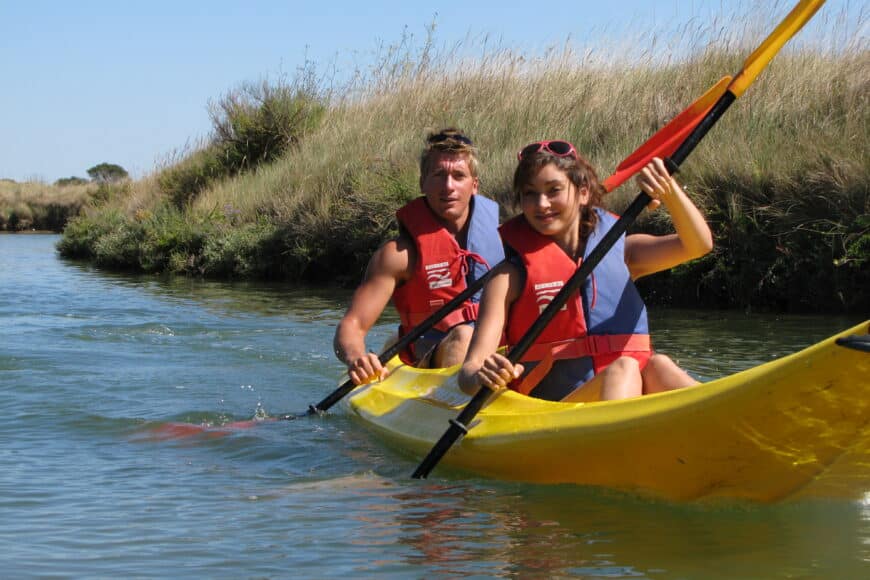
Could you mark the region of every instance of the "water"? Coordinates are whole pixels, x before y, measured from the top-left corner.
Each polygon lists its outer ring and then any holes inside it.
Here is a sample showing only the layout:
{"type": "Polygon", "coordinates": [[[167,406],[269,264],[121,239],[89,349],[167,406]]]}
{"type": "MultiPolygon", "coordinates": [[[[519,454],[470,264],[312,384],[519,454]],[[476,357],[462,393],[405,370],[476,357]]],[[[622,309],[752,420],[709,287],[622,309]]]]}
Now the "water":
{"type": "MultiPolygon", "coordinates": [[[[344,291],[273,285],[171,280],[110,274],[59,260],[54,251],[57,236],[1,235],[0,244],[0,564],[5,577],[97,577],[300,578],[561,577],[612,578],[866,578],[870,572],[870,503],[818,501],[766,506],[746,504],[675,504],[609,491],[567,486],[538,486],[434,475],[424,483],[409,478],[416,461],[393,453],[363,431],[339,405],[324,417],[264,422],[225,436],[161,439],[152,435],[172,422],[221,425],[228,422],[302,411],[335,388],[343,369],[331,354],[332,332],[350,295],[344,291]]],[[[655,311],[652,317],[657,346],[704,378],[716,377],[783,355],[859,322],[855,318],[752,316],[721,312],[655,311]]],[[[388,319],[375,329],[374,346],[388,335],[396,319],[388,319]]]]}

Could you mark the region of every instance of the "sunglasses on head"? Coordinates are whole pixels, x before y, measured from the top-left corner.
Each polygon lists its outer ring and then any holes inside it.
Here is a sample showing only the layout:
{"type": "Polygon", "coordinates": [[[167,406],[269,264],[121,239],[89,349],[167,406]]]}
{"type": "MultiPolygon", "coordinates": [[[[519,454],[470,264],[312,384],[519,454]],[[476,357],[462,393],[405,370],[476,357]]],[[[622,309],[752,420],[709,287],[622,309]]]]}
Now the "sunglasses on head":
{"type": "Polygon", "coordinates": [[[473,147],[473,143],[471,139],[459,133],[443,133],[443,132],[431,136],[426,140],[431,144],[440,143],[449,140],[453,140],[473,147]]]}
{"type": "Polygon", "coordinates": [[[542,150],[547,152],[557,157],[572,157],[577,160],[578,155],[574,146],[569,142],[562,140],[552,140],[548,141],[541,141],[530,144],[522,148],[517,155],[518,161],[521,161],[542,150]]]}

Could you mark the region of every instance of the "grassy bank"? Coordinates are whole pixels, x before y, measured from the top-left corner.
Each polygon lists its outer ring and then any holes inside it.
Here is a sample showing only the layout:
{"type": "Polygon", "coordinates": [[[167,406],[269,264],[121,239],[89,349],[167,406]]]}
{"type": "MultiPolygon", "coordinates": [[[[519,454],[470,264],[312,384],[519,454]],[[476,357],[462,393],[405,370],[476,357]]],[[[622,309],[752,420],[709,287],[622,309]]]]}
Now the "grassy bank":
{"type": "Polygon", "coordinates": [[[94,188],[88,185],[55,186],[36,182],[19,183],[3,178],[0,182],[0,231],[22,231],[41,230],[61,232],[69,220],[78,215],[93,196],[94,188]]]}
{"type": "MultiPolygon", "coordinates": [[[[356,284],[373,249],[396,231],[392,212],[417,194],[417,158],[426,129],[458,125],[476,140],[482,154],[481,191],[502,203],[505,217],[514,213],[508,188],[518,146],[544,137],[571,139],[605,175],[632,150],[723,75],[736,72],[770,24],[727,22],[727,27],[744,31],[745,37],[725,37],[708,28],[687,32],[698,40],[687,58],[673,58],[659,50],[627,50],[614,46],[581,53],[559,49],[533,57],[502,49],[475,51],[484,55],[466,59],[466,47],[438,48],[431,37],[418,42],[410,37],[384,51],[374,66],[343,87],[330,86],[307,69],[291,82],[247,86],[226,96],[212,111],[215,132],[210,140],[144,180],[90,207],[67,227],[60,249],[65,256],[89,259],[101,265],[135,270],[221,277],[264,278],[356,284]],[[269,143],[268,154],[233,149],[252,142],[269,143]]],[[[782,53],[717,126],[684,165],[680,179],[706,213],[715,232],[716,250],[704,259],[643,281],[644,294],[654,303],[808,311],[870,311],[870,249],[868,125],[870,54],[861,37],[845,43],[838,35],[838,49],[820,46],[782,53]]],[[[668,219],[658,213],[640,220],[638,231],[664,231],[668,219]]],[[[637,192],[625,185],[607,201],[618,212],[637,192]]]]}

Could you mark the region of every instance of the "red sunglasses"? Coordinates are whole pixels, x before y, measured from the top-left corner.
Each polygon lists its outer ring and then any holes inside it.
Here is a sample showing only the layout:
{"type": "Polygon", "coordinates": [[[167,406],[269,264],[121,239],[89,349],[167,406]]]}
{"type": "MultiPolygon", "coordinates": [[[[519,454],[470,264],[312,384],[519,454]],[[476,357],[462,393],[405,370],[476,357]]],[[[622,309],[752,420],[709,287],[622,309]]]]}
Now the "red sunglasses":
{"type": "Polygon", "coordinates": [[[518,161],[521,161],[542,150],[547,152],[557,157],[572,157],[577,160],[578,155],[574,146],[569,142],[562,140],[553,140],[549,141],[541,141],[530,144],[521,149],[517,155],[518,161]]]}

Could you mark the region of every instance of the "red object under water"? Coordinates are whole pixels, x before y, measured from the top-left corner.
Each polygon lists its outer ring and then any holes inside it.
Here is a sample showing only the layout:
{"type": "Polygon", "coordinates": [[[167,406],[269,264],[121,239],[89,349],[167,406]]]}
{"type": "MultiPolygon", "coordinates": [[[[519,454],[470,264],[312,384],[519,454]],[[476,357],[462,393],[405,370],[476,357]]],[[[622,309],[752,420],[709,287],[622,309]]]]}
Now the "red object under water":
{"type": "Polygon", "coordinates": [[[145,435],[141,439],[152,441],[159,441],[197,437],[213,438],[222,437],[243,430],[248,429],[265,421],[271,421],[275,419],[259,419],[233,422],[218,426],[213,426],[205,424],[199,424],[176,422],[164,423],[148,429],[145,435]]]}

